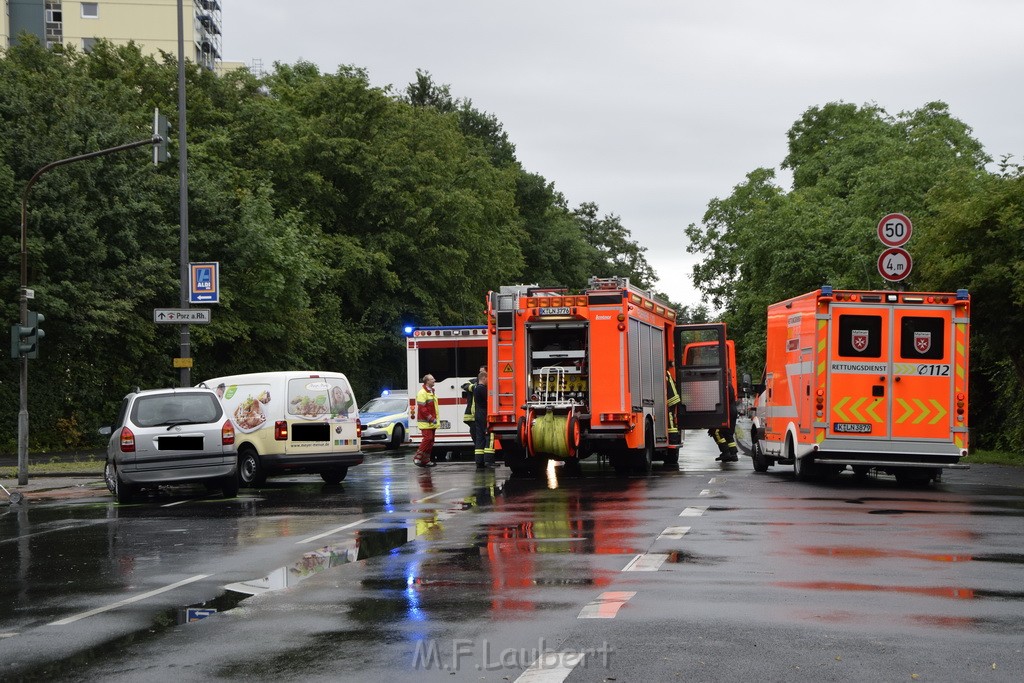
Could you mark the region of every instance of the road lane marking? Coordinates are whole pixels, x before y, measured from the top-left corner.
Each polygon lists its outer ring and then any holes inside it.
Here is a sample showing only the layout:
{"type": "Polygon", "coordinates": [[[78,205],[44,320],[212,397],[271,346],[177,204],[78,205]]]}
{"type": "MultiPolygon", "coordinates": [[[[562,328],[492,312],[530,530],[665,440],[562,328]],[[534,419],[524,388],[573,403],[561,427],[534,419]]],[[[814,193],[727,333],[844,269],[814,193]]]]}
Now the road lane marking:
{"type": "Polygon", "coordinates": [[[690,527],[682,526],[675,526],[673,527],[667,527],[658,538],[659,540],[663,538],[672,539],[681,539],[685,534],[689,532],[690,527]]]}
{"type": "Polygon", "coordinates": [[[442,492],[433,494],[416,500],[412,500],[411,503],[414,504],[424,502],[443,495],[456,491],[457,489],[453,488],[442,492]]]}
{"type": "Polygon", "coordinates": [[[709,480],[708,484],[718,484],[725,483],[728,479],[724,477],[714,477],[709,480]]]}
{"type": "Polygon", "coordinates": [[[561,683],[571,674],[574,669],[584,658],[584,653],[578,652],[545,652],[527,669],[516,679],[515,683],[561,683]]]}
{"type": "Polygon", "coordinates": [[[587,604],[581,611],[578,617],[579,619],[594,618],[614,618],[621,607],[629,600],[636,595],[636,591],[613,591],[602,593],[599,597],[587,604]]]}
{"type": "Polygon", "coordinates": [[[187,584],[207,578],[209,574],[202,574],[185,579],[155,590],[118,601],[109,605],[91,610],[56,621],[52,622],[47,625],[54,626],[61,626],[133,603],[170,591],[187,584]]]}
{"type": "Polygon", "coordinates": [[[709,489],[703,489],[699,494],[699,496],[711,496],[713,492],[709,489]]]}
{"type": "Polygon", "coordinates": [[[84,529],[99,524],[107,524],[112,521],[104,519],[54,528],[4,539],[0,539],[0,544],[11,543],[41,535],[64,531],[84,529]]]}
{"type": "Polygon", "coordinates": [[[162,505],[161,506],[162,508],[166,508],[179,505],[200,499],[185,499],[183,500],[174,502],[162,505]]]}
{"type": "Polygon", "coordinates": [[[646,553],[635,556],[623,569],[622,572],[631,571],[657,571],[660,567],[668,558],[668,554],[658,553],[646,553]]]}
{"type": "Polygon", "coordinates": [[[679,516],[684,517],[689,517],[693,516],[697,517],[702,516],[707,509],[707,506],[692,506],[686,508],[681,512],[679,516]]]}
{"type": "Polygon", "coordinates": [[[296,544],[303,544],[318,540],[361,524],[370,521],[370,518],[366,518],[330,530],[304,539],[296,542],[296,544]]]}

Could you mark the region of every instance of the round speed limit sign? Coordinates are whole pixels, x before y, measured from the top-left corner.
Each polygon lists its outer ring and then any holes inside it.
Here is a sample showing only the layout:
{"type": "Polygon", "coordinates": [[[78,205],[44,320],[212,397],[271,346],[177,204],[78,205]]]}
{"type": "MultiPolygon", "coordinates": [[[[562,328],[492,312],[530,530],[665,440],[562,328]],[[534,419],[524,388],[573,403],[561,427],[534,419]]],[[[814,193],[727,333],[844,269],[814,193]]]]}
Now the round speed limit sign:
{"type": "Polygon", "coordinates": [[[912,225],[910,220],[904,215],[900,213],[891,213],[882,218],[877,227],[877,233],[879,238],[882,243],[889,247],[898,247],[907,243],[912,235],[912,225]]]}

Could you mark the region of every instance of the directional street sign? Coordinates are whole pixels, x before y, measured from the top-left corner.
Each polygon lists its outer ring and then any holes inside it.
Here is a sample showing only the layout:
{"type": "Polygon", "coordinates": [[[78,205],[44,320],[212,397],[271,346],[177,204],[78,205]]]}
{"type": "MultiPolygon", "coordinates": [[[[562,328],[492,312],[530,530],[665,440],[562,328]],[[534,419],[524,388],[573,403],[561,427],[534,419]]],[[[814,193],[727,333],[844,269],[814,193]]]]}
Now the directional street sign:
{"type": "Polygon", "coordinates": [[[905,250],[899,247],[895,247],[884,250],[878,260],[878,270],[884,279],[894,282],[902,280],[909,276],[912,269],[912,260],[910,254],[905,250]]]}
{"type": "Polygon", "coordinates": [[[153,322],[158,323],[197,324],[208,324],[211,320],[211,309],[207,309],[190,308],[188,309],[154,309],[153,314],[153,322]]]}
{"type": "Polygon", "coordinates": [[[190,279],[189,303],[197,303],[214,304],[219,303],[219,262],[205,262],[201,263],[189,263],[190,279]]]}

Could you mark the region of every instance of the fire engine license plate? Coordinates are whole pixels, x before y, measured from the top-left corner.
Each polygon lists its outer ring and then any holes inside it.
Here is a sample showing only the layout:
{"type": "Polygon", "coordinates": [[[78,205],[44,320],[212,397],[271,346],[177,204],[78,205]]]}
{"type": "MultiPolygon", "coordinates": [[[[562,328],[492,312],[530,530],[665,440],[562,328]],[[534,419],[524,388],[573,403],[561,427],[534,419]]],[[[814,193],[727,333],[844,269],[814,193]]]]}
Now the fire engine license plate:
{"type": "Polygon", "coordinates": [[[548,307],[546,308],[539,308],[538,312],[540,316],[567,315],[571,313],[570,307],[548,307]]]}
{"type": "Polygon", "coordinates": [[[834,432],[839,433],[871,433],[872,424],[854,423],[834,423],[834,432]]]}

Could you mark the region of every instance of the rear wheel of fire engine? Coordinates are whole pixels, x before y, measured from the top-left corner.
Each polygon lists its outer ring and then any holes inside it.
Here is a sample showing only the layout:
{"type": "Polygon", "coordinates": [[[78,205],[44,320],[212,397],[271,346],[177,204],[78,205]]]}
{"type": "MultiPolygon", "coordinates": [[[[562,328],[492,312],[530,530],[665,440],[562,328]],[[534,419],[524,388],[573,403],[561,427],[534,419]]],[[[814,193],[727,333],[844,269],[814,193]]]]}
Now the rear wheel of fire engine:
{"type": "Polygon", "coordinates": [[[609,455],[609,461],[617,476],[625,476],[629,474],[631,469],[630,455],[626,453],[613,453],[609,455]]]}
{"type": "Polygon", "coordinates": [[[677,466],[679,461],[679,447],[671,447],[664,449],[663,464],[667,467],[677,466]]]}
{"type": "Polygon", "coordinates": [[[763,473],[769,469],[770,464],[768,458],[764,453],[756,434],[756,430],[751,430],[752,442],[752,456],[753,467],[756,472],[763,473]]]}
{"type": "Polygon", "coordinates": [[[855,479],[861,481],[867,478],[867,477],[870,472],[871,467],[866,465],[853,465],[852,468],[855,479]]]}
{"type": "Polygon", "coordinates": [[[262,486],[266,480],[266,475],[263,471],[257,451],[251,446],[244,446],[239,454],[238,477],[241,486],[246,487],[262,486]]]}
{"type": "Polygon", "coordinates": [[[653,427],[649,422],[645,429],[645,434],[644,445],[634,453],[634,466],[638,474],[649,475],[652,471],[652,463],[654,456],[654,438],[653,427]]]}
{"type": "Polygon", "coordinates": [[[387,448],[392,449],[396,449],[402,446],[404,442],[405,431],[403,425],[399,424],[394,425],[394,426],[391,438],[387,445],[387,448]]]}
{"type": "Polygon", "coordinates": [[[325,483],[332,485],[338,485],[347,475],[348,467],[339,467],[327,471],[321,472],[321,477],[325,483]]]}

